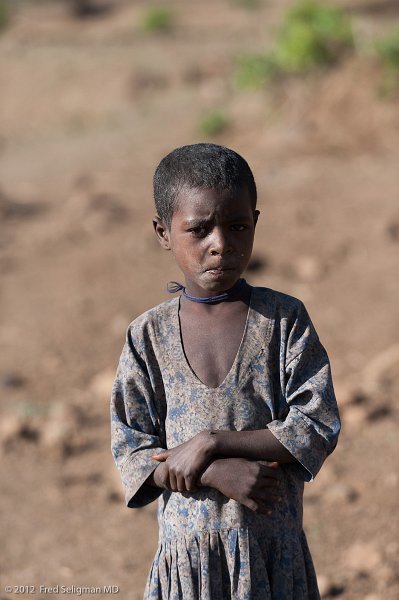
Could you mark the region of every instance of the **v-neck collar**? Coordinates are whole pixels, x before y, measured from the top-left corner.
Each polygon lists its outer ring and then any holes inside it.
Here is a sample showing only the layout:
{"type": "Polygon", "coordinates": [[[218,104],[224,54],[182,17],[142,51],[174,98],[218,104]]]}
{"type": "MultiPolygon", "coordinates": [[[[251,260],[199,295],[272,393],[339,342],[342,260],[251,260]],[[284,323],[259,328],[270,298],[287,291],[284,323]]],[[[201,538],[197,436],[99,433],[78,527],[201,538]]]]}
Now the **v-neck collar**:
{"type": "Polygon", "coordinates": [[[215,391],[223,389],[236,382],[240,364],[245,360],[245,353],[246,341],[251,336],[254,323],[253,312],[253,304],[255,297],[255,290],[252,286],[249,301],[247,314],[242,337],[233,362],[228,372],[223,380],[218,386],[214,387],[209,386],[200,379],[194,371],[189,363],[184,350],[179,313],[180,309],[180,298],[177,298],[173,313],[174,325],[176,329],[176,334],[173,338],[173,356],[177,363],[179,370],[183,372],[188,379],[196,386],[209,391],[215,391]]]}

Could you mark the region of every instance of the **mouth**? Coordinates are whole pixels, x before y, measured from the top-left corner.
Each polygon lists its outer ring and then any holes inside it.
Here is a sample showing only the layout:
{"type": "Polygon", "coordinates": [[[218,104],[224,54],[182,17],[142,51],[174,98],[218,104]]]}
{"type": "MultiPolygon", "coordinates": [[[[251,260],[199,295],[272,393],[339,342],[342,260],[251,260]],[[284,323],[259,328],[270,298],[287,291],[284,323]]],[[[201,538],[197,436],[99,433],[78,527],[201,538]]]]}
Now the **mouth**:
{"type": "Polygon", "coordinates": [[[235,267],[229,266],[216,266],[206,269],[205,271],[211,274],[221,274],[236,270],[235,269],[235,267]]]}

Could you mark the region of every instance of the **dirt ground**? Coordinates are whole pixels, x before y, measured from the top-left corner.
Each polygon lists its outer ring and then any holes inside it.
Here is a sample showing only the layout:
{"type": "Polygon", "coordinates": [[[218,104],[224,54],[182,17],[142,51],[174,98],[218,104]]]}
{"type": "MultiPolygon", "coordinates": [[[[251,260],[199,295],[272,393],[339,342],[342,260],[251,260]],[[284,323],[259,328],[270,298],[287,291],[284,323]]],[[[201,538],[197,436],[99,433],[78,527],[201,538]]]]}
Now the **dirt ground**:
{"type": "Polygon", "coordinates": [[[0,231],[1,313],[0,319],[1,463],[1,600],[11,600],[17,593],[38,599],[60,596],[62,592],[39,587],[76,586],[64,594],[79,596],[81,587],[117,586],[113,592],[97,591],[95,596],[139,600],[156,546],[155,504],[136,511],[126,508],[109,447],[109,395],[127,324],[144,310],[166,299],[165,283],[179,277],[169,255],[158,248],[152,232],[152,172],[162,156],[178,145],[205,140],[198,126],[207,109],[223,108],[232,125],[213,140],[240,151],[252,166],[259,190],[261,212],[253,260],[246,279],[302,298],[330,355],[344,425],[339,445],[314,482],[306,486],[305,526],[324,598],[351,600],[393,600],[399,597],[398,469],[399,315],[399,97],[382,99],[377,92],[382,70],[363,47],[376,35],[399,23],[399,3],[386,0],[336,2],[351,9],[359,53],[326,73],[287,80],[259,92],[237,91],[232,78],[234,59],[241,51],[267,49],[290,1],[261,0],[252,11],[233,1],[169,2],[176,14],[176,29],[169,35],[148,34],[140,26],[147,2],[110,2],[111,10],[86,18],[74,18],[66,1],[17,2],[13,21],[0,36],[0,231]]]}

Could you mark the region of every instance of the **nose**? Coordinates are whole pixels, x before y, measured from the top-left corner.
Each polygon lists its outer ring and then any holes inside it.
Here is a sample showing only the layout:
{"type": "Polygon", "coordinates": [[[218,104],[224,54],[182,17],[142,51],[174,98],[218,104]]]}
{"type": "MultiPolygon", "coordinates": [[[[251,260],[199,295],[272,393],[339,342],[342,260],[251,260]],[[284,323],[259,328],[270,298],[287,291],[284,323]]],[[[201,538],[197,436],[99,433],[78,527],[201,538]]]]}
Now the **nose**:
{"type": "Polygon", "coordinates": [[[210,241],[209,253],[214,256],[217,255],[224,255],[232,251],[232,247],[230,237],[227,232],[224,231],[220,228],[215,227],[213,231],[211,236],[210,241]]]}

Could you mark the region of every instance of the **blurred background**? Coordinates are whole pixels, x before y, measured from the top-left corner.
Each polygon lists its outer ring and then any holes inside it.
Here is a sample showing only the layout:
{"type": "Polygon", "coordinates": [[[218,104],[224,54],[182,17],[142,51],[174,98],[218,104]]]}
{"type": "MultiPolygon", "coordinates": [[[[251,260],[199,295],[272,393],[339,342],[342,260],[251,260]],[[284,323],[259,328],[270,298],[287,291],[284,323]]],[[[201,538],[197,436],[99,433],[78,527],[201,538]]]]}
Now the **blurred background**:
{"type": "Polygon", "coordinates": [[[306,485],[305,525],[323,597],[350,600],[393,600],[399,597],[397,436],[399,376],[399,2],[395,0],[332,0],[318,3],[286,0],[153,1],[101,0],[0,0],[0,311],[1,473],[1,600],[12,599],[3,586],[36,585],[119,586],[119,599],[139,600],[157,544],[156,504],[134,511],[124,506],[121,486],[110,452],[108,413],[110,389],[129,321],[166,298],[165,283],[179,277],[169,255],[158,247],[152,231],[152,174],[160,159],[176,146],[208,140],[231,147],[248,159],[258,184],[260,216],[253,259],[245,276],[250,283],[274,288],[302,298],[330,355],[343,422],[341,441],[313,484],[306,485]]]}

